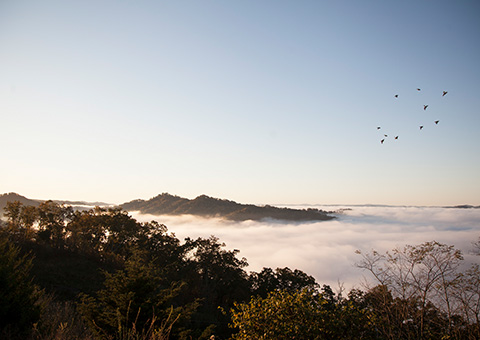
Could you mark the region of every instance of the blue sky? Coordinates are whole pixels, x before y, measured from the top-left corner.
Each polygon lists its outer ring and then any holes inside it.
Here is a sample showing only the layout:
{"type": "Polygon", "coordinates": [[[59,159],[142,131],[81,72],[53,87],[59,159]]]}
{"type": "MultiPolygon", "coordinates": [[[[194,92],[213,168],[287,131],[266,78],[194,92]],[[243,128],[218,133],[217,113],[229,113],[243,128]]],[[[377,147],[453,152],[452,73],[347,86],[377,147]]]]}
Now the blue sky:
{"type": "Polygon", "coordinates": [[[5,1],[0,1],[0,100],[1,144],[0,192],[16,192],[32,198],[94,200],[121,203],[138,198],[148,199],[164,191],[190,198],[203,194],[247,203],[292,204],[363,204],[435,205],[480,204],[480,63],[480,4],[476,1],[187,1],[5,1]],[[384,132],[389,135],[381,145],[384,132]]]}

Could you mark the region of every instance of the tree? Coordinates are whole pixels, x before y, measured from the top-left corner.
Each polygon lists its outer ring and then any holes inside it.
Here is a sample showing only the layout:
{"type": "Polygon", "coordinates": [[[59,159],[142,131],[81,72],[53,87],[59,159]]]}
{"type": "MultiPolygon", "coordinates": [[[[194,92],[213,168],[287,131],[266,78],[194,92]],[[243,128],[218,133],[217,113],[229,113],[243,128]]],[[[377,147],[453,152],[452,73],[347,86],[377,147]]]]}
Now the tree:
{"type": "Polygon", "coordinates": [[[205,327],[214,328],[216,334],[226,338],[230,333],[228,326],[229,319],[219,308],[229,310],[235,301],[244,301],[250,297],[250,287],[247,275],[243,268],[248,265],[245,258],[236,258],[239,251],[235,249],[231,251],[223,249],[225,244],[219,242],[217,237],[212,236],[208,239],[200,238],[194,240],[187,238],[183,246],[185,250],[185,266],[182,273],[187,279],[191,294],[196,298],[201,299],[201,305],[193,318],[196,322],[193,328],[201,328],[205,327]]]}
{"type": "Polygon", "coordinates": [[[125,260],[138,240],[142,232],[141,224],[119,208],[108,208],[96,207],[87,211],[75,212],[71,218],[71,221],[67,224],[66,229],[68,236],[67,242],[69,247],[85,253],[93,253],[102,256],[103,259],[117,260],[121,262],[125,260]]]}
{"type": "Polygon", "coordinates": [[[21,210],[23,205],[22,203],[18,201],[13,201],[15,202],[7,202],[5,207],[4,210],[4,215],[8,220],[8,224],[11,229],[18,229],[20,225],[21,217],[20,218],[21,210]]]}
{"type": "MultiPolygon", "coordinates": [[[[455,298],[459,301],[462,315],[466,322],[465,328],[468,328],[468,333],[469,339],[476,339],[480,338],[480,265],[476,264],[472,264],[471,267],[461,274],[459,278],[455,281],[454,286],[455,287],[454,294],[455,298]]],[[[479,254],[480,244],[478,240],[474,245],[475,247],[474,254],[478,256],[479,254]]]]}
{"type": "Polygon", "coordinates": [[[50,200],[40,204],[38,208],[39,224],[39,233],[40,238],[53,246],[57,248],[63,248],[66,234],[65,227],[67,223],[73,216],[73,208],[69,206],[60,205],[50,200]]]}
{"type": "Polygon", "coordinates": [[[104,251],[107,253],[120,255],[125,258],[130,252],[131,247],[135,244],[139,237],[141,230],[141,225],[134,219],[128,215],[128,212],[124,211],[120,208],[109,208],[104,210],[102,215],[103,219],[104,227],[108,236],[104,245],[104,251]]]}
{"type": "Polygon", "coordinates": [[[369,271],[380,285],[386,287],[391,291],[394,298],[399,298],[403,303],[402,317],[404,321],[409,320],[418,320],[418,339],[428,338],[435,328],[434,323],[442,322],[447,326],[446,334],[452,334],[451,327],[454,323],[455,305],[452,300],[454,285],[460,276],[458,269],[463,259],[461,251],[447,245],[432,241],[415,246],[407,245],[402,249],[396,248],[391,252],[380,254],[374,250],[368,254],[363,254],[359,251],[356,252],[362,256],[362,260],[355,265],[360,268],[369,271]],[[434,310],[436,309],[447,316],[446,322],[434,310]],[[412,314],[412,304],[419,310],[412,314]]]}
{"type": "Polygon", "coordinates": [[[38,210],[36,207],[32,206],[22,206],[20,217],[22,229],[21,229],[24,240],[31,240],[34,238],[35,234],[33,227],[35,223],[38,219],[38,210]]]}
{"type": "Polygon", "coordinates": [[[140,229],[139,237],[136,243],[138,247],[148,252],[152,257],[152,259],[157,267],[162,268],[162,275],[172,281],[178,281],[186,279],[182,277],[182,270],[186,261],[185,256],[186,248],[180,245],[180,241],[171,233],[169,234],[166,226],[155,221],[139,224],[140,229]]]}
{"type": "Polygon", "coordinates": [[[13,202],[7,202],[4,211],[5,211],[4,216],[7,217],[7,231],[12,238],[19,242],[29,241],[33,239],[35,234],[33,227],[38,218],[38,212],[36,207],[32,206],[24,206],[20,201],[15,201],[13,202]]]}
{"type": "Polygon", "coordinates": [[[232,319],[232,327],[236,328],[238,332],[233,335],[233,339],[260,339],[264,340],[283,339],[359,339],[372,338],[373,330],[368,318],[368,311],[360,309],[354,302],[337,298],[328,300],[324,294],[311,289],[303,289],[295,292],[281,291],[271,291],[266,298],[256,296],[246,303],[236,303],[231,311],[232,319]]]}
{"type": "Polygon", "coordinates": [[[71,221],[67,224],[66,229],[68,237],[67,242],[69,248],[85,254],[99,254],[107,238],[106,229],[103,222],[103,209],[98,208],[88,210],[75,212],[71,221]]]}
{"type": "Polygon", "coordinates": [[[0,335],[12,337],[18,336],[20,338],[26,336],[32,328],[33,324],[39,320],[40,316],[40,307],[37,303],[40,293],[34,284],[30,275],[30,271],[32,266],[32,257],[20,254],[20,249],[14,245],[4,237],[0,237],[0,335]]]}
{"type": "Polygon", "coordinates": [[[125,264],[125,268],[112,273],[105,273],[104,289],[97,292],[96,297],[81,295],[80,311],[88,321],[93,331],[100,335],[117,333],[120,337],[125,334],[131,334],[135,330],[144,330],[153,329],[153,331],[162,330],[169,331],[174,322],[180,318],[187,319],[196,307],[196,303],[182,306],[175,306],[174,299],[180,294],[184,287],[182,283],[168,282],[163,279],[159,270],[149,258],[146,252],[136,249],[132,256],[128,258],[125,264]],[[164,327],[167,322],[169,327],[164,327]]]}
{"type": "Polygon", "coordinates": [[[291,293],[283,291],[271,291],[265,299],[259,296],[254,297],[247,303],[235,303],[234,307],[231,311],[232,317],[232,324],[239,332],[233,335],[233,339],[257,339],[261,340],[280,339],[319,339],[323,331],[319,321],[327,319],[325,314],[320,307],[323,302],[319,295],[314,295],[312,291],[304,290],[300,292],[291,293]]]}
{"type": "Polygon", "coordinates": [[[249,274],[249,281],[251,285],[252,293],[255,295],[259,295],[264,298],[268,295],[268,293],[274,290],[282,290],[292,292],[298,291],[304,288],[313,289],[318,288],[318,285],[313,277],[308,275],[302,271],[297,269],[293,271],[287,267],[283,268],[278,268],[274,271],[270,268],[266,268],[264,267],[260,273],[253,272],[249,274]]]}

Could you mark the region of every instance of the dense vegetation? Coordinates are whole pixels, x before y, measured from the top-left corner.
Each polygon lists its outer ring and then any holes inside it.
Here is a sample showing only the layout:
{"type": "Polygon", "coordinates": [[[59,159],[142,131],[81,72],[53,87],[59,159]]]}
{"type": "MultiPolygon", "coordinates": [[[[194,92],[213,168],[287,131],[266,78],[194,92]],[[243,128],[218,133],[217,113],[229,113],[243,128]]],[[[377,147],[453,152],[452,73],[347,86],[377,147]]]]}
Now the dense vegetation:
{"type": "Polygon", "coordinates": [[[265,268],[259,272],[246,273],[247,260],[238,256],[239,250],[228,250],[216,237],[179,240],[163,225],[156,222],[140,223],[119,208],[98,208],[76,212],[70,207],[48,201],[35,206],[28,206],[18,202],[7,203],[0,231],[0,338],[9,339],[307,339],[479,339],[480,278],[478,265],[462,270],[463,258],[461,252],[449,246],[434,242],[397,249],[390,253],[359,253],[361,258],[357,266],[371,272],[379,284],[364,291],[359,290],[334,292],[329,286],[320,287],[310,275],[298,270],[265,268]]]}
{"type": "Polygon", "coordinates": [[[122,208],[129,211],[139,211],[145,214],[166,215],[176,215],[187,214],[210,217],[219,217],[237,221],[250,220],[259,220],[268,218],[280,220],[299,221],[317,221],[333,219],[335,217],[329,215],[324,211],[317,209],[302,209],[280,208],[267,205],[265,206],[258,206],[250,204],[240,204],[236,202],[228,200],[214,198],[204,195],[199,196],[192,200],[164,193],[147,201],[143,200],[135,200],[121,205],[122,208]]]}

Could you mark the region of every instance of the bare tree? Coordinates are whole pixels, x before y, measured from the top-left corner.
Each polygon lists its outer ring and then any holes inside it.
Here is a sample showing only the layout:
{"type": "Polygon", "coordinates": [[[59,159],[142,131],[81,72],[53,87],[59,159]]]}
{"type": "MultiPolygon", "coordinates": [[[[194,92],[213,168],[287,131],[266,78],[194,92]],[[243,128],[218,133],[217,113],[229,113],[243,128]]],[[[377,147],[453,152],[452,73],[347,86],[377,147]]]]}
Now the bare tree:
{"type": "Polygon", "coordinates": [[[455,283],[455,296],[461,303],[463,314],[467,321],[470,323],[474,322],[480,325],[480,265],[475,264],[462,274],[455,283]]]}
{"type": "MultiPolygon", "coordinates": [[[[389,252],[382,254],[374,250],[370,253],[364,254],[360,251],[356,252],[362,256],[362,260],[356,263],[357,267],[368,271],[380,285],[386,286],[394,296],[406,301],[418,300],[420,306],[418,321],[419,329],[419,336],[423,339],[426,311],[434,306],[440,311],[445,312],[448,317],[449,328],[454,314],[453,291],[460,276],[458,269],[463,259],[462,252],[454,247],[433,241],[414,246],[408,245],[402,248],[396,248],[389,252]]],[[[404,320],[410,320],[409,311],[404,310],[404,320]]]]}

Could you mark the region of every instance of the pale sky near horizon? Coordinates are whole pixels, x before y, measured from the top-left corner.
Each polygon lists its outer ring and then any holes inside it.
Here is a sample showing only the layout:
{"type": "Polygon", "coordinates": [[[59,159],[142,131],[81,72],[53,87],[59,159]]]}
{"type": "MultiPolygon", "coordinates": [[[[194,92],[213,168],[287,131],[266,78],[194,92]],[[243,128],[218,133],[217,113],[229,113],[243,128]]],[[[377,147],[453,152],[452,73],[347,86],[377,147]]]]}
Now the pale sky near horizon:
{"type": "Polygon", "coordinates": [[[288,1],[274,0],[210,1],[66,1],[0,0],[0,142],[1,148],[0,193],[15,192],[30,198],[82,200],[121,203],[139,198],[147,199],[164,192],[190,198],[203,194],[244,203],[271,204],[309,204],[480,205],[480,3],[476,1],[288,1]]]}

